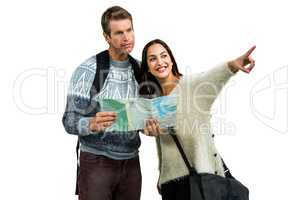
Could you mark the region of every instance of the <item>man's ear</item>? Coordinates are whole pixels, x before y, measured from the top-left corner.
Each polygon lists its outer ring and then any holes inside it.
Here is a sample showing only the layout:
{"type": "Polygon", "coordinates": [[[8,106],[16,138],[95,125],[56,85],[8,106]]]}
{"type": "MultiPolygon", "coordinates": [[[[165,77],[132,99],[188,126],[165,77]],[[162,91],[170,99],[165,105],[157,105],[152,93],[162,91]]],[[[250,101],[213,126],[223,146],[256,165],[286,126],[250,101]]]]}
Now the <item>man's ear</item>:
{"type": "Polygon", "coordinates": [[[107,42],[108,43],[110,43],[110,36],[108,35],[104,32],[103,31],[103,35],[105,39],[107,42]]]}

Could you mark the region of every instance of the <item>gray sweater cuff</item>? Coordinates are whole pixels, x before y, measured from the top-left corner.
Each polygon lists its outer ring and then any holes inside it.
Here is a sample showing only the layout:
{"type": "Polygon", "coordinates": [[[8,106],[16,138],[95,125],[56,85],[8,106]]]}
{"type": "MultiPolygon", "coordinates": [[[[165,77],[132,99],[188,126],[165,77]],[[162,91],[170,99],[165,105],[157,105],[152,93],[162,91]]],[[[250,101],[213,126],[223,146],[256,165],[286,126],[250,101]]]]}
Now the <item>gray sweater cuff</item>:
{"type": "Polygon", "coordinates": [[[79,136],[85,136],[96,133],[97,132],[90,131],[89,128],[89,122],[92,117],[84,117],[80,119],[78,123],[78,128],[79,136]]]}

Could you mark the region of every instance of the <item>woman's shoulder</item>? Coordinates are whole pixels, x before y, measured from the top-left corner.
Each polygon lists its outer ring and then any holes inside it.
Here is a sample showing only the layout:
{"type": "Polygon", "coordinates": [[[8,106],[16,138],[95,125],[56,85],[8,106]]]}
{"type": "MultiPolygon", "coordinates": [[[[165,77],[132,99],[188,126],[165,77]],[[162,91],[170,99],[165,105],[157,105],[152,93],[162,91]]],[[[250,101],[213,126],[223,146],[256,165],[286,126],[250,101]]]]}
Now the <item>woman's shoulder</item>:
{"type": "Polygon", "coordinates": [[[199,73],[187,74],[183,75],[179,81],[179,84],[183,84],[187,82],[192,82],[200,79],[204,77],[205,73],[206,72],[197,72],[199,73]]]}
{"type": "Polygon", "coordinates": [[[198,73],[191,73],[183,76],[181,82],[187,82],[192,81],[190,82],[197,81],[202,81],[211,80],[221,77],[219,76],[224,76],[229,77],[233,75],[234,75],[234,73],[230,71],[227,65],[227,63],[221,63],[205,71],[198,73]]]}

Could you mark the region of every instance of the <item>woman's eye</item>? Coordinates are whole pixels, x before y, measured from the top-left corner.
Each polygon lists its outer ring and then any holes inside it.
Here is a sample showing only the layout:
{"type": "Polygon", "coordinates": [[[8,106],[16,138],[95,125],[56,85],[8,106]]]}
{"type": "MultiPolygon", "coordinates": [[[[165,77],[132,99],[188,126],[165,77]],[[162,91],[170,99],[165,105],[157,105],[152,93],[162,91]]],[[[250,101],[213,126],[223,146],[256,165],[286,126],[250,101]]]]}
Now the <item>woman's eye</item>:
{"type": "Polygon", "coordinates": [[[155,61],[155,58],[150,58],[150,62],[151,62],[155,61]]]}
{"type": "Polygon", "coordinates": [[[162,54],[162,58],[166,58],[168,56],[164,54],[163,56],[162,54]]]}

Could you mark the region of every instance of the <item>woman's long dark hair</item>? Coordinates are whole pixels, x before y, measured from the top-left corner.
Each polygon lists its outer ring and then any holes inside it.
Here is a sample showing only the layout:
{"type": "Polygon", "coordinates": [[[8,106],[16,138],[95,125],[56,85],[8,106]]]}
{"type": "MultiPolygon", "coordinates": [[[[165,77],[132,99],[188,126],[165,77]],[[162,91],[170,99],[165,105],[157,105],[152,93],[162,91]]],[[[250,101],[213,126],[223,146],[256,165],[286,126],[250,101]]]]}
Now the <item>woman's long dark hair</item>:
{"type": "Polygon", "coordinates": [[[162,95],[162,88],[158,81],[149,71],[149,67],[147,63],[147,55],[149,47],[155,44],[159,44],[163,46],[167,51],[170,57],[173,64],[172,69],[172,73],[175,77],[179,78],[183,75],[179,72],[177,65],[177,64],[171,50],[167,44],[163,41],[159,39],[154,39],[145,45],[145,46],[142,53],[141,70],[141,74],[140,75],[141,79],[139,93],[142,96],[149,98],[151,98],[162,95]]]}

